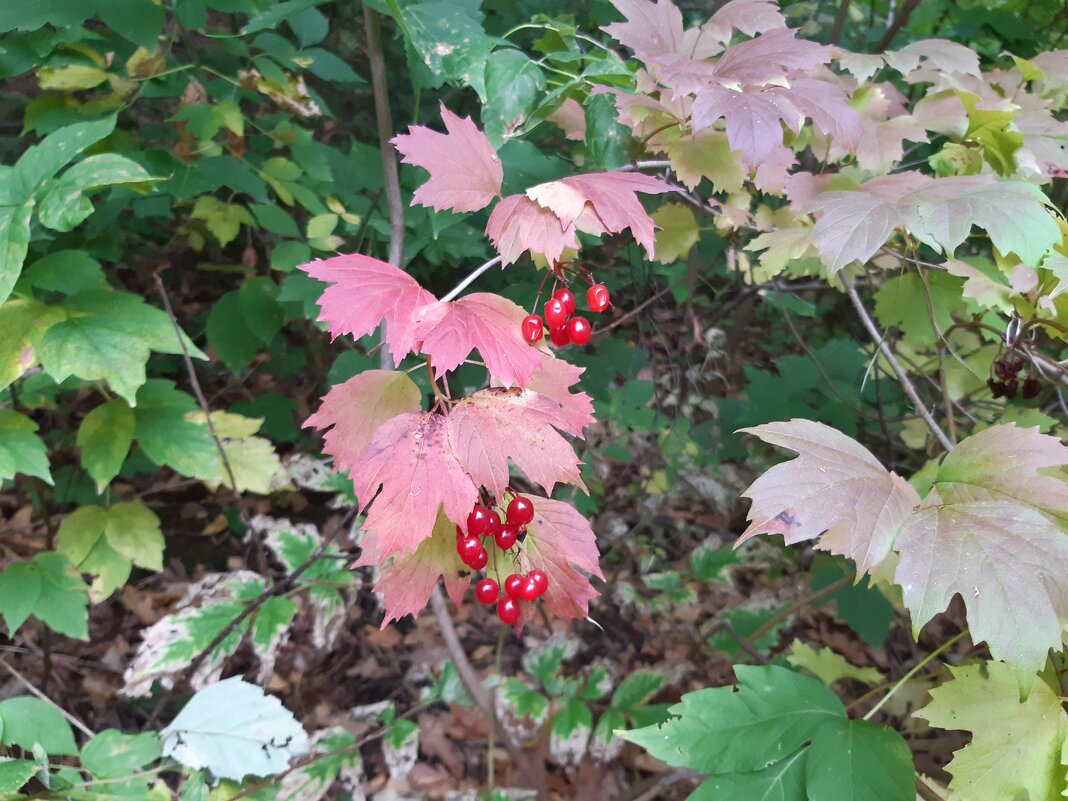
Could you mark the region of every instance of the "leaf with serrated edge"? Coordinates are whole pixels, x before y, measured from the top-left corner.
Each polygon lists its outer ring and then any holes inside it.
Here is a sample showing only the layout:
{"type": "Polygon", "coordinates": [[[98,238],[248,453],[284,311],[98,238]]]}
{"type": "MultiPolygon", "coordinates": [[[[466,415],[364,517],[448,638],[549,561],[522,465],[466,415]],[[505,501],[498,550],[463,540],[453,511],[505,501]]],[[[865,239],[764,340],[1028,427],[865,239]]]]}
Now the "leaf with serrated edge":
{"type": "Polygon", "coordinates": [[[930,691],[931,703],[914,714],[932,725],[944,729],[969,731],[973,734],[970,744],[956,751],[946,770],[953,776],[949,788],[970,801],[1008,801],[1019,798],[1026,792],[1031,799],[1052,799],[1061,797],[1066,787],[1062,750],[1068,745],[1068,718],[1057,695],[1039,677],[1034,679],[1025,700],[1021,701],[1018,675],[1008,666],[995,661],[949,668],[953,678],[930,691]]]}
{"type": "Polygon", "coordinates": [[[814,735],[806,764],[806,792],[809,799],[834,799],[838,801],[916,801],[915,772],[911,753],[901,734],[890,728],[865,721],[840,719],[826,723],[814,735]]]}
{"type": "Polygon", "coordinates": [[[486,206],[499,194],[503,180],[503,170],[500,160],[490,142],[469,117],[461,118],[451,112],[442,104],[439,108],[448,133],[443,135],[424,126],[409,126],[409,133],[395,136],[391,142],[403,156],[402,162],[422,167],[430,173],[430,178],[416,190],[411,203],[432,207],[436,210],[450,209],[457,212],[476,211],[486,206]]]}
{"type": "Polygon", "coordinates": [[[741,430],[755,435],[767,442],[800,453],[797,459],[773,467],[757,479],[742,495],[754,501],[749,513],[750,524],[738,541],[738,545],[762,532],[780,534],[791,544],[820,537],[816,547],[856,560],[859,571],[869,572],[888,555],[898,529],[920,501],[919,496],[902,478],[886,470],[871,453],[858,443],[829,426],[808,420],[797,419],[784,423],[775,423],[741,430]]]}
{"type": "Polygon", "coordinates": [[[525,250],[542,255],[550,262],[557,262],[566,248],[578,249],[579,245],[574,227],[565,227],[557,216],[525,196],[518,194],[505,197],[493,208],[486,226],[485,233],[501,256],[503,265],[514,263],[525,250]]]}
{"type": "Polygon", "coordinates": [[[358,338],[374,332],[382,321],[386,321],[386,341],[396,366],[416,346],[415,328],[416,316],[424,306],[435,302],[435,297],[424,289],[407,273],[385,262],[360,254],[347,254],[308,263],[299,267],[311,277],[328,284],[319,301],[321,312],[318,320],[328,322],[333,338],[345,333],[358,338]]]}
{"type": "Polygon", "coordinates": [[[787,660],[794,667],[804,669],[828,685],[845,678],[855,679],[870,686],[877,685],[883,681],[883,675],[875,668],[864,668],[854,665],[830,648],[824,647],[817,649],[795,639],[791,645],[787,660]]]}

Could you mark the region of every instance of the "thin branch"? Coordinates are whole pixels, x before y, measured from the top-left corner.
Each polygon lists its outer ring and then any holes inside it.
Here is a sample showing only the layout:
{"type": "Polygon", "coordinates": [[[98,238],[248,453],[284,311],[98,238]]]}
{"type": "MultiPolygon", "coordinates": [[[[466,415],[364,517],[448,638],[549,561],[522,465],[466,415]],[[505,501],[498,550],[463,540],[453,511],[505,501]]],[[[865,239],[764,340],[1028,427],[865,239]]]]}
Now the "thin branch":
{"type": "Polygon", "coordinates": [[[865,307],[853,284],[843,272],[841,278],[844,288],[867,331],[894,371],[905,393],[913,404],[917,412],[947,453],[953,450],[953,445],[921,399],[907,374],[889,346],[865,307]]]}
{"type": "Polygon", "coordinates": [[[755,644],[763,636],[777,625],[804,607],[814,603],[853,583],[854,576],[848,575],[802,597],[793,604],[781,610],[772,616],[745,639],[751,644],[755,644]]]}
{"type": "Polygon", "coordinates": [[[829,39],[831,45],[837,44],[839,40],[846,21],[851,0],[840,0],[840,3],[829,39]]]}
{"type": "Polygon", "coordinates": [[[497,256],[481,265],[473,271],[467,276],[448,293],[440,299],[443,301],[450,301],[456,298],[459,294],[484,273],[494,266],[501,262],[501,256],[497,256]]]}
{"type": "Polygon", "coordinates": [[[872,51],[876,53],[883,53],[892,43],[894,38],[907,23],[912,13],[920,4],[921,0],[906,0],[896,13],[890,25],[882,38],[872,51]]]}
{"type": "Polygon", "coordinates": [[[724,618],[716,622],[708,631],[709,634],[714,634],[719,631],[724,631],[728,633],[745,653],[756,663],[761,664],[767,664],[767,659],[754,648],[753,643],[748,640],[740,634],[729,619],[724,618]]]}
{"type": "Polygon", "coordinates": [[[35,696],[58,711],[64,718],[89,738],[95,737],[95,733],[79,719],[64,709],[31,683],[27,678],[4,660],[0,660],[0,664],[17,680],[23,685],[35,696]]]}
{"type": "Polygon", "coordinates": [[[870,720],[895,693],[928,664],[970,633],[969,629],[964,629],[927,656],[905,674],[879,701],[876,705],[863,716],[864,721],[870,720]]]}

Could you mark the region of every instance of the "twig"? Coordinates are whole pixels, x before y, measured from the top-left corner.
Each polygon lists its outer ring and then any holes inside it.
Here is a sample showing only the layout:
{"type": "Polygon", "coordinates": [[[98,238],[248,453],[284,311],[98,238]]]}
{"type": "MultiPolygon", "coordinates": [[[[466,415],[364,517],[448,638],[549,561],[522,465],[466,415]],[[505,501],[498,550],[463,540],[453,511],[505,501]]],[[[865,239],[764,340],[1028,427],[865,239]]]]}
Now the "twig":
{"type": "Polygon", "coordinates": [[[848,575],[802,597],[793,604],[781,610],[772,616],[745,639],[751,644],[755,644],[764,635],[784,620],[794,614],[800,609],[836,592],[854,581],[854,576],[848,575]]]}
{"type": "Polygon", "coordinates": [[[949,345],[938,326],[935,314],[929,280],[925,269],[921,267],[917,269],[924,288],[924,297],[928,318],[937,340],[939,361],[939,384],[946,416],[949,441],[955,445],[958,441],[954,408],[949,391],[946,373],[946,351],[949,345]]]}
{"type": "Polygon", "coordinates": [[[709,631],[709,634],[714,634],[719,631],[725,631],[736,641],[740,648],[746,652],[753,661],[759,664],[767,664],[767,659],[755,650],[752,643],[740,634],[730,620],[724,618],[716,622],[709,631]]]}
{"type": "Polygon", "coordinates": [[[497,256],[481,265],[473,271],[467,276],[448,293],[440,299],[443,301],[450,301],[454,299],[465,289],[479,277],[491,268],[501,262],[501,256],[497,256]]]}
{"type": "Polygon", "coordinates": [[[650,801],[662,797],[662,793],[677,783],[688,780],[693,781],[703,780],[703,776],[695,771],[685,768],[679,768],[669,772],[653,775],[635,784],[627,791],[618,796],[616,801],[650,801]]]}
{"type": "Polygon", "coordinates": [[[672,285],[660,289],[650,297],[607,326],[599,327],[593,331],[592,336],[596,337],[604,334],[617,327],[635,316],[654,303],[670,291],[674,287],[672,285]]]}
{"type": "Polygon", "coordinates": [[[848,13],[851,0],[840,0],[840,3],[829,39],[830,44],[837,44],[840,38],[848,13]]]}
{"type": "Polygon", "coordinates": [[[27,678],[4,660],[0,660],[0,664],[9,672],[36,697],[54,708],[69,722],[80,731],[90,738],[94,737],[95,733],[76,717],[65,710],[31,683],[27,678]]]}
{"type": "Polygon", "coordinates": [[[863,716],[864,721],[870,720],[894,694],[916,674],[937,657],[970,633],[969,629],[964,629],[927,656],[903,676],[879,701],[876,705],[863,716]]]}
{"type": "Polygon", "coordinates": [[[907,374],[886,342],[884,337],[867,311],[853,284],[843,272],[840,277],[844,288],[867,331],[894,371],[905,393],[912,402],[917,412],[947,453],[953,450],[953,444],[939,426],[919,396],[907,374]]]}
{"type": "Polygon", "coordinates": [[[892,44],[893,40],[897,34],[907,23],[912,13],[920,4],[921,0],[905,0],[882,38],[872,51],[878,53],[882,53],[892,44]]]}

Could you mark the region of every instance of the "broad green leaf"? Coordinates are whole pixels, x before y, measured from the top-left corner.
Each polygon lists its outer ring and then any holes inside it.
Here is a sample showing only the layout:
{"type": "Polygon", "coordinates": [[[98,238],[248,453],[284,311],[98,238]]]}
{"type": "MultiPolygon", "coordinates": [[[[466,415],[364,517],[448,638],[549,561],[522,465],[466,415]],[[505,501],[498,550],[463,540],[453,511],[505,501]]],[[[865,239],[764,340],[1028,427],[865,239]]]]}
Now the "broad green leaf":
{"type": "Polygon", "coordinates": [[[67,170],[51,187],[42,198],[38,208],[38,218],[47,227],[60,232],[69,232],[90,215],[94,209],[85,194],[102,187],[120,184],[134,184],[156,180],[141,165],[119,154],[105,153],[88,157],[67,170]]]}
{"type": "Polygon", "coordinates": [[[225,246],[236,238],[242,225],[256,228],[257,224],[246,207],[235,203],[226,204],[211,195],[203,195],[196,200],[190,219],[203,221],[207,229],[221,246],[225,246]]]}
{"type": "Polygon", "coordinates": [[[894,326],[903,333],[909,343],[919,346],[932,345],[941,339],[941,334],[954,324],[954,316],[962,316],[967,310],[962,297],[962,281],[957,277],[942,271],[930,270],[927,275],[927,283],[914,271],[885,280],[875,295],[875,315],[884,327],[894,326]]]}
{"type": "Polygon", "coordinates": [[[29,751],[38,743],[49,755],[72,755],[78,753],[71,726],[56,707],[38,698],[30,696],[20,696],[0,701],[0,719],[4,720],[0,744],[8,746],[18,746],[29,751]]]}
{"type": "Polygon", "coordinates": [[[513,677],[509,677],[503,682],[502,689],[504,700],[513,710],[515,715],[520,718],[529,718],[537,723],[544,721],[548,713],[550,703],[548,698],[528,686],[522,681],[513,677]]]}
{"type": "Polygon", "coordinates": [[[253,277],[245,280],[238,291],[240,309],[250,330],[260,341],[263,345],[269,345],[284,323],[284,313],[277,300],[279,291],[278,285],[268,277],[253,277]]]}
{"type": "Polygon", "coordinates": [[[598,720],[594,728],[591,736],[594,741],[606,744],[612,742],[615,737],[618,730],[622,730],[626,728],[626,719],[624,714],[619,708],[611,707],[604,712],[598,720]]]}
{"type": "Polygon", "coordinates": [[[97,67],[89,65],[71,64],[58,67],[42,67],[37,70],[38,84],[41,90],[67,92],[91,89],[108,80],[110,76],[108,72],[97,67]]]}
{"type": "Polygon", "coordinates": [[[7,793],[14,793],[21,789],[26,782],[37,773],[39,766],[34,761],[1,757],[0,762],[0,792],[7,793]]]}
{"type": "Polygon", "coordinates": [[[50,471],[48,454],[44,443],[36,433],[38,426],[28,417],[20,413],[6,409],[0,409],[0,480],[11,479],[18,473],[39,478],[50,484],[53,483],[50,471]]]}
{"type": "Polygon", "coordinates": [[[647,670],[636,670],[625,677],[620,683],[612,695],[611,706],[620,710],[629,711],[648,702],[652,697],[658,693],[664,684],[665,678],[663,674],[647,670]]]}
{"type": "Polygon", "coordinates": [[[271,30],[276,28],[279,24],[310,9],[323,4],[328,0],[286,0],[283,2],[275,3],[267,10],[252,17],[240,31],[243,36],[263,30],[271,30]]]}
{"type": "Polygon", "coordinates": [[[278,788],[278,801],[320,801],[334,783],[340,781],[343,787],[357,786],[363,782],[362,762],[356,738],[338,725],[318,732],[312,736],[309,754],[327,754],[349,750],[329,757],[320,758],[284,777],[278,788]]]}
{"type": "Polygon", "coordinates": [[[116,729],[107,729],[94,736],[81,750],[81,764],[97,778],[115,778],[130,774],[159,758],[161,754],[161,748],[158,736],[153,732],[146,732],[134,735],[124,733],[116,729]]]}
{"type": "Polygon", "coordinates": [[[290,215],[282,209],[275,205],[265,204],[253,204],[250,209],[256,220],[263,229],[280,236],[291,238],[297,238],[301,235],[296,223],[290,215]]]}
{"type": "MultiPolygon", "coordinates": [[[[270,493],[271,479],[281,467],[281,463],[272,443],[263,437],[250,437],[242,439],[224,440],[223,447],[237,490],[243,492],[247,491],[265,495],[270,493]]],[[[220,471],[215,478],[224,485],[231,486],[230,475],[220,466],[220,471]]]]}
{"type": "Polygon", "coordinates": [[[691,209],[679,203],[667,203],[651,215],[659,229],[656,233],[654,251],[658,262],[667,264],[686,258],[693,247],[700,239],[700,231],[695,217],[691,209]]]}
{"type": "MultiPolygon", "coordinates": [[[[161,310],[147,304],[138,295],[110,290],[83,292],[65,299],[63,306],[67,313],[67,319],[52,326],[42,338],[38,353],[42,365],[58,383],[73,375],[86,380],[104,380],[131,405],[135,404],[138,389],[145,383],[145,368],[150,352],[181,353],[182,347],[170,318],[161,310]]],[[[186,349],[196,358],[207,358],[183,333],[186,349]]]]}
{"type": "Polygon", "coordinates": [[[194,695],[174,720],[160,734],[163,741],[163,753],[189,768],[208,770],[217,777],[241,781],[246,775],[269,776],[283,771],[292,759],[304,753],[308,746],[308,737],[301,725],[276,697],[267,695],[258,687],[235,677],[209,686],[194,695]]]}
{"type": "Polygon", "coordinates": [[[11,298],[0,307],[0,389],[4,389],[37,363],[36,347],[44,333],[51,325],[65,318],[65,313],[60,309],[48,306],[27,298],[11,298]]]}
{"type": "Polygon", "coordinates": [[[426,84],[431,88],[440,87],[446,81],[461,82],[473,88],[481,100],[486,101],[485,70],[494,40],[487,36],[482,26],[481,0],[426,0],[408,4],[399,9],[401,25],[411,47],[409,58],[410,63],[429,70],[430,79],[426,84]]]}
{"type": "Polygon", "coordinates": [[[158,464],[170,466],[183,475],[197,477],[212,477],[217,475],[220,468],[218,450],[205,424],[189,418],[200,410],[190,395],[175,389],[173,382],[161,379],[149,379],[137,394],[137,406],[135,410],[135,437],[140,447],[150,459],[158,464]]]}
{"type": "MultiPolygon", "coordinates": [[[[65,165],[87,148],[111,134],[116,125],[116,115],[111,115],[97,120],[76,123],[49,134],[42,142],[27,149],[19,159],[12,174],[14,196],[18,202],[29,200],[44,181],[50,179],[65,165]]],[[[0,300],[7,294],[0,291],[0,300]]]]}
{"type": "Polygon", "coordinates": [[[805,670],[829,686],[836,681],[845,678],[855,679],[871,686],[883,682],[883,675],[875,668],[862,668],[852,664],[839,654],[826,647],[816,649],[798,640],[793,640],[787,660],[793,667],[805,670]]]}
{"type": "Polygon", "coordinates": [[[954,679],[931,690],[931,703],[915,714],[938,728],[969,731],[972,737],[971,743],[957,751],[946,769],[953,777],[949,788],[970,801],[1014,801],[1026,794],[1031,799],[1058,799],[1066,792],[1065,750],[1068,746],[1068,718],[1057,695],[1039,678],[1035,678],[1025,700],[1021,701],[1020,688],[1016,673],[1006,664],[989,661],[983,663],[949,668],[954,679]]]}
{"type": "Polygon", "coordinates": [[[731,151],[726,134],[707,128],[696,134],[666,144],[665,148],[680,179],[690,189],[696,188],[703,178],[709,179],[717,192],[731,193],[741,190],[745,177],[745,170],[737,154],[731,151]]]}
{"type": "Polygon", "coordinates": [[[98,11],[101,19],[118,34],[144,48],[153,49],[157,43],[157,38],[164,26],[165,16],[163,7],[152,0],[99,0],[98,11]]]}
{"type": "Polygon", "coordinates": [[[592,713],[588,705],[578,698],[568,698],[553,717],[550,727],[551,738],[562,740],[568,740],[577,736],[582,737],[588,737],[593,727],[592,713]]]}
{"type": "Polygon", "coordinates": [[[25,278],[34,288],[70,295],[89,290],[108,289],[108,284],[100,262],[82,250],[58,250],[33,262],[25,271],[25,278]]]}
{"type": "Polygon", "coordinates": [[[714,776],[703,783],[689,796],[688,801],[812,801],[806,792],[805,783],[806,767],[809,761],[809,749],[801,749],[762,769],[750,772],[735,772],[714,776]]]}
{"type": "Polygon", "coordinates": [[[626,732],[621,736],[647,750],[654,756],[674,766],[688,767],[703,773],[744,772],[760,770],[809,741],[827,721],[845,719],[845,710],[836,696],[820,682],[780,667],[735,665],[739,686],[701,690],[684,695],[680,703],[669,710],[674,716],[660,726],[626,732]]]}
{"type": "Polygon", "coordinates": [[[27,253],[30,239],[30,226],[34,205],[32,201],[13,206],[0,206],[0,304],[7,300],[18,278],[27,253]]]}
{"type": "Polygon", "coordinates": [[[215,303],[208,315],[206,326],[207,340],[214,350],[216,355],[231,372],[238,373],[248,366],[263,346],[261,339],[254,334],[243,312],[240,296],[236,290],[222,295],[215,303]]]}
{"type": "Polygon", "coordinates": [[[274,656],[293,620],[298,608],[297,604],[288,598],[275,597],[267,600],[256,613],[251,628],[251,643],[254,650],[261,660],[269,660],[273,666],[274,656]]]}
{"type": "Polygon", "coordinates": [[[591,97],[586,105],[585,112],[586,125],[585,144],[594,165],[607,170],[616,169],[627,163],[630,159],[628,148],[631,138],[629,129],[619,122],[615,100],[611,95],[603,94],[591,97]]]}
{"type": "Polygon", "coordinates": [[[18,630],[31,614],[58,633],[78,639],[88,639],[87,587],[75,573],[66,557],[56,552],[42,552],[28,560],[11,563],[0,575],[0,612],[4,617],[10,637],[18,630]]]}
{"type": "Polygon", "coordinates": [[[132,445],[135,423],[134,411],[123,401],[115,399],[97,406],[83,420],[78,430],[77,443],[80,450],[82,465],[96,483],[100,493],[118,473],[132,445]]]}
{"type": "Polygon", "coordinates": [[[806,788],[809,801],[915,801],[915,772],[909,748],[899,733],[887,727],[863,721],[842,719],[824,724],[814,736],[806,762],[806,788]]]}

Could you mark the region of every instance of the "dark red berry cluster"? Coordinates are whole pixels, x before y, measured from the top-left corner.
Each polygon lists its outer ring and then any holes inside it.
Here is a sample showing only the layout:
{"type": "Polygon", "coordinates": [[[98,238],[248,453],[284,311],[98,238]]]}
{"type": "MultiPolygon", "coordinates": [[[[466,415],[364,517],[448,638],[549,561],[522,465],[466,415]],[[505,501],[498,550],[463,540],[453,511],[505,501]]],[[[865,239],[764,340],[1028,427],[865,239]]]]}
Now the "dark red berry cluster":
{"type": "Polygon", "coordinates": [[[1020,380],[1019,375],[1026,363],[1020,359],[998,359],[991,365],[995,376],[986,380],[994,398],[1016,399],[1018,392],[1023,399],[1028,400],[1035,399],[1041,390],[1041,385],[1038,379],[1032,375],[1020,380]]]}
{"type": "MultiPolygon", "coordinates": [[[[486,569],[490,562],[490,552],[482,542],[489,539],[506,556],[511,556],[513,568],[518,568],[521,555],[520,544],[526,535],[526,526],[534,519],[534,506],[528,498],[515,493],[505,509],[503,523],[500,513],[489,505],[476,503],[468,517],[466,531],[457,525],[457,551],[463,563],[476,572],[486,569]]],[[[511,625],[518,621],[521,601],[532,602],[545,593],[549,583],[548,575],[543,570],[534,569],[525,573],[511,572],[503,582],[505,595],[501,596],[500,566],[495,552],[491,570],[498,578],[484,577],[477,581],[475,588],[476,599],[485,606],[496,604],[497,615],[504,624],[511,625]]]]}
{"type": "MultiPolygon", "coordinates": [[[[592,334],[592,326],[585,317],[573,316],[576,308],[576,297],[566,285],[557,287],[554,283],[553,293],[543,306],[543,316],[533,313],[522,320],[522,335],[528,343],[533,344],[543,339],[544,327],[548,327],[550,340],[557,348],[572,344],[581,346],[588,343],[592,334]]],[[[587,305],[591,312],[602,313],[610,304],[610,295],[606,286],[593,281],[591,274],[574,264],[557,265],[545,278],[555,274],[557,284],[565,278],[565,270],[578,276],[589,284],[586,294],[587,305]]],[[[545,284],[544,279],[538,294],[539,299],[545,284]]]]}

